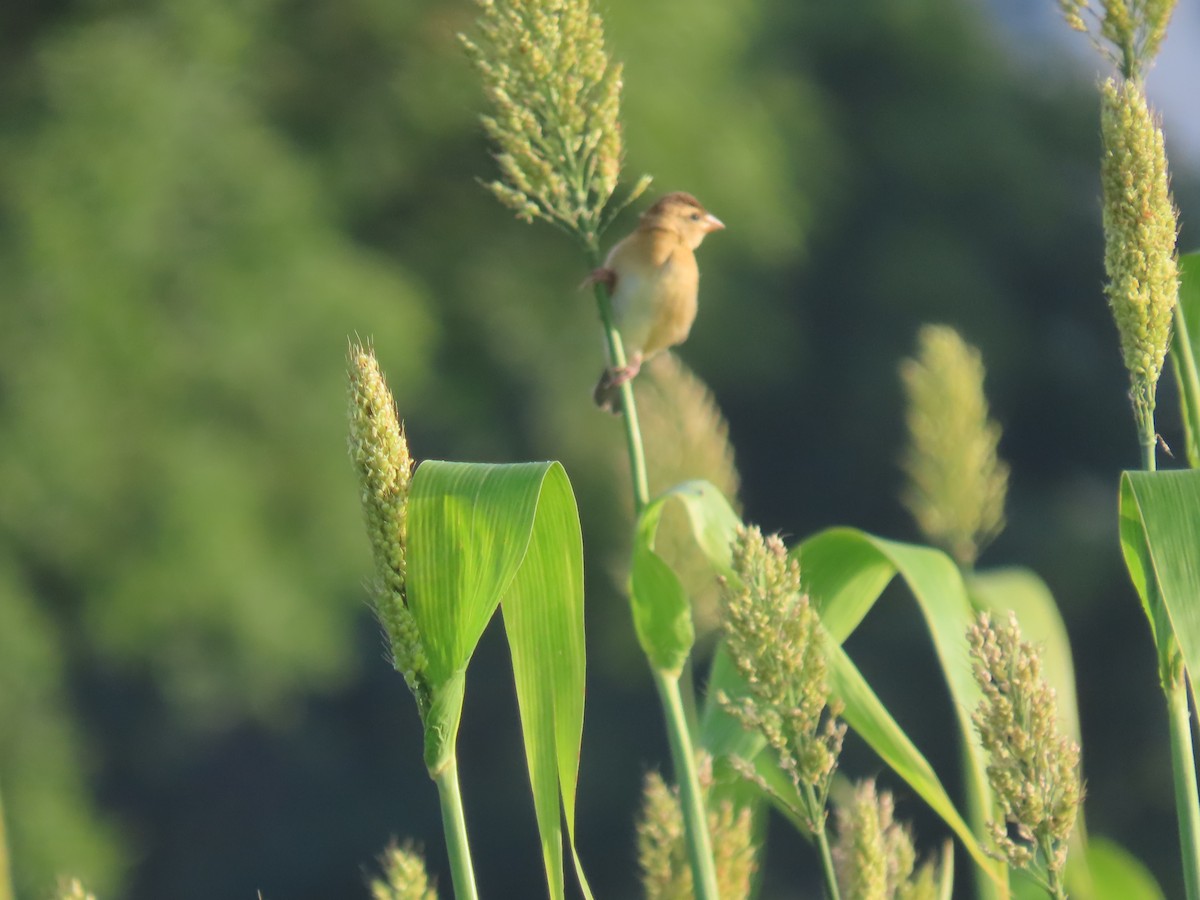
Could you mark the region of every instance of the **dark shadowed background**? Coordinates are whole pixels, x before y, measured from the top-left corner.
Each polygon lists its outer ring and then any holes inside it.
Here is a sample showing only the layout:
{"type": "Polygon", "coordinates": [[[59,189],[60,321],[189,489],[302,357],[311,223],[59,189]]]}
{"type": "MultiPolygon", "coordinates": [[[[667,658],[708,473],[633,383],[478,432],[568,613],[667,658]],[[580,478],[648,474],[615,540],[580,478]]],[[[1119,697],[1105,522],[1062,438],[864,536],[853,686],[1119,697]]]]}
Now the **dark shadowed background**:
{"type": "MultiPolygon", "coordinates": [[[[628,524],[619,425],[588,402],[603,357],[581,253],[554,230],[518,223],[475,183],[494,172],[475,117],[482,98],[454,37],[475,15],[469,0],[56,0],[0,6],[0,788],[20,897],[44,898],[58,873],[80,874],[105,898],[362,898],[375,858],[393,835],[423,842],[433,868],[445,876],[436,793],[421,764],[417,715],[365,605],[370,562],[345,445],[344,360],[348,336],[371,338],[392,384],[417,458],[562,459],[578,493],[588,555],[589,690],[579,795],[580,847],[599,897],[637,897],[632,823],[643,773],[668,759],[656,702],[620,590],[628,524]]],[[[1180,891],[1165,727],[1148,634],[1116,548],[1116,477],[1138,459],[1116,338],[1101,292],[1097,102],[1085,40],[1028,3],[1005,6],[1003,18],[967,1],[607,0],[608,46],[624,62],[627,181],[652,172],[656,191],[691,190],[729,226],[701,248],[701,313],[681,357],[711,388],[730,422],[747,518],[795,539],[835,523],[916,540],[898,497],[903,414],[896,368],[922,322],[949,322],[981,348],[1012,474],[1008,528],[980,563],[1030,565],[1051,584],[1068,622],[1080,682],[1090,829],[1122,842],[1151,866],[1170,896],[1180,891]]],[[[541,896],[544,890],[505,647],[493,628],[472,667],[460,746],[466,802],[485,897],[541,896]]],[[[850,649],[941,772],[953,773],[952,718],[913,605],[897,590],[867,621],[850,649]]],[[[769,851],[769,896],[800,897],[815,866],[800,840],[779,829],[769,851]]],[[[1196,247],[1200,194],[1194,145],[1179,145],[1174,178],[1186,249],[1196,247]]],[[[901,786],[893,784],[924,848],[938,847],[944,831],[901,786]]],[[[1160,431],[1178,443],[1179,420],[1169,375],[1160,394],[1160,431]]],[[[845,767],[861,776],[881,766],[852,744],[845,767]]]]}

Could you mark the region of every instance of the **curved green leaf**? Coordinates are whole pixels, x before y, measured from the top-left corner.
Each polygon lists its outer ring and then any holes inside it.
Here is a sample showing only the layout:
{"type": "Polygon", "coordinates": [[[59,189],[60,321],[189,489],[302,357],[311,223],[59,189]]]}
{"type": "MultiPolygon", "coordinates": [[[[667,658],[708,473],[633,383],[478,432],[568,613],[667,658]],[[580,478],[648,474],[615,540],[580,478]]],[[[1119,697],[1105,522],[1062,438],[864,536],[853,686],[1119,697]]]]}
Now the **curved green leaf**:
{"type": "MultiPolygon", "coordinates": [[[[844,642],[895,575],[904,579],[926,622],[947,684],[967,751],[967,789],[980,809],[990,809],[990,796],[985,777],[986,763],[970,718],[981,697],[973,679],[965,635],[975,615],[958,568],[945,554],[934,549],[885,540],[851,528],[835,528],[817,534],[793,550],[800,558],[802,583],[820,611],[823,623],[836,643],[844,642]]],[[[846,704],[843,716],[849,725],[946,821],[978,863],[992,877],[999,878],[1000,867],[984,853],[925,758],[910,741],[844,653],[834,654],[830,675],[836,693],[846,704]]]]}
{"type": "Polygon", "coordinates": [[[495,465],[434,461],[423,462],[414,473],[408,507],[408,600],[420,632],[428,660],[427,676],[435,688],[466,666],[486,626],[524,558],[528,546],[541,485],[550,463],[495,465]]]}
{"type": "Polygon", "coordinates": [[[1179,302],[1176,311],[1171,350],[1172,366],[1179,390],[1186,445],[1186,458],[1193,469],[1200,468],[1200,373],[1198,369],[1200,357],[1200,251],[1180,256],[1179,264],[1180,278],[1179,302]]]}
{"type": "Polygon", "coordinates": [[[574,811],[584,703],[584,650],[582,542],[576,503],[565,470],[556,462],[492,465],[428,461],[414,475],[408,510],[408,598],[425,648],[434,701],[427,723],[427,765],[433,768],[451,757],[460,717],[465,668],[497,604],[502,604],[506,633],[510,647],[526,753],[550,894],[555,900],[564,896],[560,801],[565,814],[574,862],[585,894],[591,896],[574,847],[574,811]]]}
{"type": "Polygon", "coordinates": [[[1150,622],[1162,665],[1167,662],[1166,655],[1172,634],[1178,640],[1194,696],[1197,688],[1196,676],[1200,671],[1200,587],[1200,470],[1155,472],[1126,472],[1122,475],[1120,497],[1120,537],[1126,565],[1150,622]]]}
{"type": "Polygon", "coordinates": [[[677,575],[655,551],[654,544],[662,512],[667,502],[674,500],[682,503],[688,515],[697,544],[720,574],[729,574],[732,547],[740,520],[720,491],[708,481],[696,480],[676,485],[649,503],[639,517],[635,532],[630,581],[630,596],[635,629],[641,646],[652,664],[662,672],[679,677],[694,642],[694,633],[688,596],[677,575]]]}

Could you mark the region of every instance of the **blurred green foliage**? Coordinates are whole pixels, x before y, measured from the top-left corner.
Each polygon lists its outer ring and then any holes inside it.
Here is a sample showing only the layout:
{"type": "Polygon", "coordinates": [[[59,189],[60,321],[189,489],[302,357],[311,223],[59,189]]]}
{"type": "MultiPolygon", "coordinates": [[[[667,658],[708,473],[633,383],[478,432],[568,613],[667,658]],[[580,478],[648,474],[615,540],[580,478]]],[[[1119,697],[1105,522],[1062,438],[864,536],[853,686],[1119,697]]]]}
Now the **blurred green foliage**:
{"type": "MultiPolygon", "coordinates": [[[[454,37],[475,14],[468,0],[63,0],[0,7],[0,783],[21,897],[42,897],[60,871],[81,875],[100,896],[161,897],[366,895],[362,869],[396,832],[437,844],[436,807],[419,761],[416,718],[387,667],[364,601],[369,561],[345,448],[343,358],[348,334],[373,339],[418,455],[487,461],[562,458],[580,497],[588,556],[590,679],[580,793],[581,851],[602,895],[628,895],[634,882],[632,819],[644,766],[666,757],[625,605],[614,598],[628,544],[618,429],[587,402],[603,356],[579,253],[552,230],[519,224],[474,182],[494,173],[476,121],[479,91],[454,37]]],[[[1144,798],[1164,796],[1151,665],[1123,676],[1109,663],[1117,638],[1142,628],[1115,549],[1114,473],[1134,458],[1116,342],[1101,295],[1095,103],[1090,86],[1060,74],[1020,72],[977,7],[954,0],[866,0],[853,4],[646,0],[604,5],[611,51],[625,63],[624,116],[629,175],[652,172],[656,190],[689,189],[730,226],[701,250],[701,315],[682,356],[712,387],[731,423],[748,518],[795,535],[842,522],[905,538],[911,533],[896,499],[902,411],[895,369],[922,321],[948,321],[982,349],[1014,479],[1008,531],[991,554],[1040,568],[1062,601],[1080,656],[1093,828],[1149,845],[1171,815],[1144,798]],[[1090,722],[1121,721],[1121,733],[1088,732],[1090,722]]],[[[541,885],[508,679],[484,676],[462,743],[489,753],[462,761],[484,892],[518,896],[541,885]]],[[[886,620],[878,654],[922,654],[919,630],[886,620]]],[[[1186,222],[1188,173],[1175,172],[1186,222]]],[[[917,708],[914,727],[939,727],[917,708]]]]}

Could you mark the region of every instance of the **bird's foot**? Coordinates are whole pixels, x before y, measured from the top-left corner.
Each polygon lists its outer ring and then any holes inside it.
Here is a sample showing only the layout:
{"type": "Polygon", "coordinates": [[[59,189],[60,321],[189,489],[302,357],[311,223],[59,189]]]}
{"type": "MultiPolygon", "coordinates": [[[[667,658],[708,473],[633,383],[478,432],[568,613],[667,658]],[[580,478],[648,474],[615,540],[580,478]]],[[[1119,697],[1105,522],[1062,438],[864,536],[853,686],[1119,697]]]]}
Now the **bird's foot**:
{"type": "Polygon", "coordinates": [[[591,272],[580,285],[581,290],[597,284],[603,285],[611,296],[615,287],[617,275],[613,269],[606,267],[598,267],[591,272]]]}
{"type": "Polygon", "coordinates": [[[594,391],[593,398],[597,406],[614,414],[619,414],[622,408],[620,388],[639,373],[642,363],[641,354],[635,354],[627,365],[620,367],[605,368],[594,391]]]}
{"type": "Polygon", "coordinates": [[[611,368],[606,371],[606,375],[610,378],[611,387],[618,388],[625,383],[635,377],[640,371],[642,363],[642,359],[640,354],[635,354],[626,366],[611,368]]]}

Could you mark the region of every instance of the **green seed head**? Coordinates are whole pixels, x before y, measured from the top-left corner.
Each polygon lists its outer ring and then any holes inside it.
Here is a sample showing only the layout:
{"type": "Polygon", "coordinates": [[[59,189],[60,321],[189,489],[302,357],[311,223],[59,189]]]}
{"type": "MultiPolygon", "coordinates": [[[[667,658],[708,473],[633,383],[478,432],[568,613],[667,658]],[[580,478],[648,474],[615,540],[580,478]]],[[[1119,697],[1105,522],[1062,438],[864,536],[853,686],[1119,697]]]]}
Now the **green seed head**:
{"type": "MultiPolygon", "coordinates": [[[[603,20],[589,0],[477,0],[481,12],[474,34],[459,37],[481,77],[490,112],[480,117],[486,133],[495,146],[500,178],[486,185],[496,198],[524,220],[543,219],[592,241],[615,212],[603,215],[618,182],[624,153],[619,118],[622,66],[610,60],[604,45],[603,20]]],[[[617,208],[625,206],[646,188],[641,183],[617,208]]]]}
{"type": "Polygon", "coordinates": [[[1109,79],[1101,87],[1101,125],[1103,148],[1101,170],[1105,240],[1106,294],[1119,332],[1125,365],[1130,375],[1132,400],[1140,422],[1153,413],[1157,385],[1171,337],[1171,325],[1179,288],[1176,256],[1177,216],[1170,194],[1162,131],[1149,108],[1141,87],[1134,82],[1109,79]]]}
{"type": "Polygon", "coordinates": [[[375,609],[388,638],[394,667],[402,673],[417,700],[422,717],[428,708],[428,690],[422,675],[427,663],[419,631],[406,600],[406,561],[407,507],[413,464],[394,402],[371,349],[355,343],[349,352],[349,451],[359,477],[360,497],[376,567],[375,609]]]}

